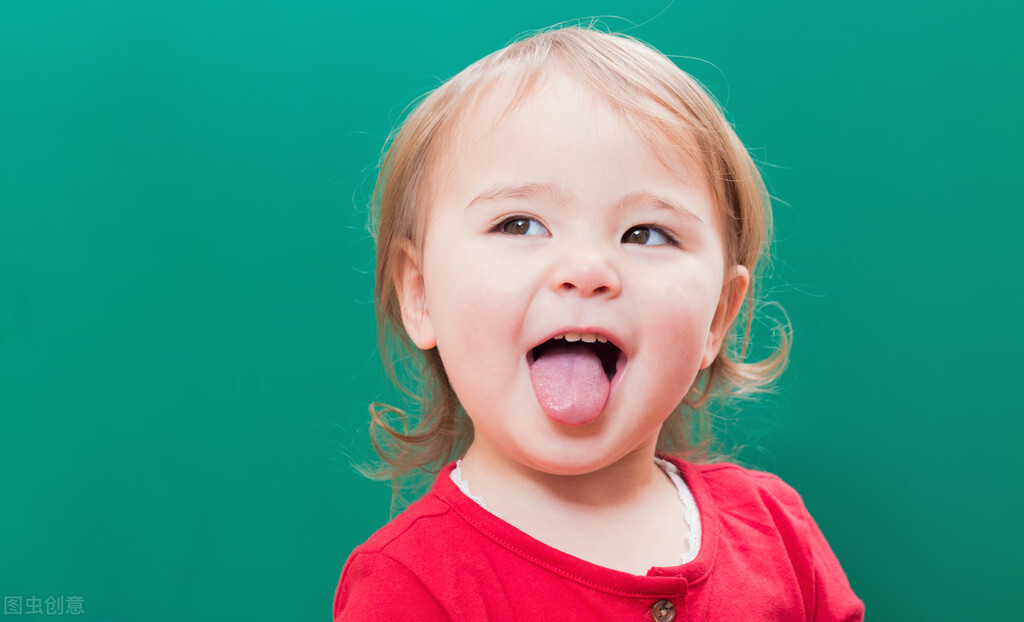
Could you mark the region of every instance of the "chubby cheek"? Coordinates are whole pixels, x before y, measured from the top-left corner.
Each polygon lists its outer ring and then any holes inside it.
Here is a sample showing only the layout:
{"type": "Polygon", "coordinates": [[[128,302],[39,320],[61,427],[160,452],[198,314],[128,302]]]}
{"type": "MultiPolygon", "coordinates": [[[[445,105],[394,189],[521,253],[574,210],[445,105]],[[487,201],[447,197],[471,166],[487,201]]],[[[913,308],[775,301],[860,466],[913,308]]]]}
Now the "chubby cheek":
{"type": "Polygon", "coordinates": [[[439,353],[456,389],[469,383],[486,382],[488,373],[495,371],[497,366],[509,363],[508,346],[514,344],[523,320],[516,306],[522,304],[522,296],[512,292],[506,279],[498,278],[480,259],[469,254],[454,253],[435,263],[425,266],[425,281],[428,308],[436,335],[439,353]]]}
{"type": "Polygon", "coordinates": [[[645,350],[650,356],[649,363],[657,379],[651,379],[666,393],[664,401],[672,403],[668,406],[673,409],[685,395],[699,371],[713,315],[714,309],[710,304],[711,298],[704,293],[706,288],[698,286],[673,297],[672,302],[657,310],[652,309],[646,320],[653,326],[661,327],[651,336],[650,347],[645,350]]]}

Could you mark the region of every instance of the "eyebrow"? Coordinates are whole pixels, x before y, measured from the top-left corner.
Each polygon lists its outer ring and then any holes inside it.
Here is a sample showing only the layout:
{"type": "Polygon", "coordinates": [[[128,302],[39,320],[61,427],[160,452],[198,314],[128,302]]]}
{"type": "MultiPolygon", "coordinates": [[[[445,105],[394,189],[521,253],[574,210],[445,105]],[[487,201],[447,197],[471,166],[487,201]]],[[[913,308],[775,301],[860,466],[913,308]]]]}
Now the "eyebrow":
{"type": "MultiPolygon", "coordinates": [[[[572,194],[555,184],[547,183],[528,183],[530,184],[510,185],[497,184],[482,192],[469,202],[465,209],[469,211],[480,203],[510,199],[536,199],[542,197],[550,197],[563,202],[567,202],[572,198],[572,194]]],[[[613,207],[613,211],[619,212],[631,206],[645,204],[674,213],[688,220],[693,220],[701,224],[706,224],[696,213],[684,206],[647,191],[636,191],[623,196],[613,207]]]]}
{"type": "Polygon", "coordinates": [[[619,201],[615,206],[616,212],[632,205],[650,205],[660,209],[666,210],[678,215],[687,220],[693,220],[703,225],[704,221],[693,211],[686,207],[665,198],[646,191],[639,191],[628,194],[619,201]]]}
{"type": "Polygon", "coordinates": [[[479,203],[512,199],[535,199],[545,196],[559,199],[563,201],[572,197],[554,184],[546,183],[531,183],[519,185],[507,185],[497,184],[478,194],[466,207],[467,211],[474,207],[479,203]]]}

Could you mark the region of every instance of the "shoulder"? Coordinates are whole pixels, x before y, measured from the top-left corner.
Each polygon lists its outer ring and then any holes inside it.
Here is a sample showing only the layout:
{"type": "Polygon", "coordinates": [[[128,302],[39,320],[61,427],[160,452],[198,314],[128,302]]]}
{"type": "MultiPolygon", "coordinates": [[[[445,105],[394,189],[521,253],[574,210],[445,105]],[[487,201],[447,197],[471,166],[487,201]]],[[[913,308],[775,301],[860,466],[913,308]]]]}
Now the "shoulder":
{"type": "Polygon", "coordinates": [[[353,557],[357,554],[386,553],[399,556],[409,546],[411,533],[430,531],[440,528],[440,524],[449,520],[450,506],[428,492],[425,496],[419,499],[373,534],[362,544],[353,551],[353,557]]]}
{"type": "Polygon", "coordinates": [[[691,464],[690,467],[706,480],[713,483],[717,486],[740,490],[762,490],[769,493],[780,493],[784,496],[797,493],[778,476],[774,474],[745,467],[732,463],[711,463],[709,464],[691,464]]]}
{"type": "Polygon", "coordinates": [[[375,533],[353,551],[346,562],[335,594],[334,605],[334,617],[335,621],[379,619],[393,616],[410,620],[446,619],[443,608],[424,582],[421,574],[435,553],[432,549],[443,545],[442,534],[451,531],[449,512],[451,508],[429,493],[375,533]]]}
{"type": "Polygon", "coordinates": [[[776,475],[743,467],[728,462],[702,465],[691,465],[691,478],[697,486],[704,488],[705,510],[715,513],[724,533],[743,533],[747,546],[755,537],[764,540],[767,546],[783,545],[791,557],[804,557],[809,554],[808,545],[817,529],[801,497],[796,490],[776,475]]]}
{"type": "Polygon", "coordinates": [[[761,508],[773,507],[782,508],[800,514],[807,514],[803,500],[797,491],[778,476],[770,473],[747,468],[731,463],[715,463],[713,464],[691,465],[692,469],[708,485],[708,491],[721,510],[738,509],[751,506],[761,508]]]}
{"type": "Polygon", "coordinates": [[[704,498],[713,506],[719,534],[719,553],[726,558],[733,556],[770,561],[774,575],[790,577],[799,587],[810,620],[863,620],[863,605],[853,592],[846,576],[828,543],[797,492],[778,476],[728,463],[697,465],[683,464],[696,485],[704,488],[704,498]]]}

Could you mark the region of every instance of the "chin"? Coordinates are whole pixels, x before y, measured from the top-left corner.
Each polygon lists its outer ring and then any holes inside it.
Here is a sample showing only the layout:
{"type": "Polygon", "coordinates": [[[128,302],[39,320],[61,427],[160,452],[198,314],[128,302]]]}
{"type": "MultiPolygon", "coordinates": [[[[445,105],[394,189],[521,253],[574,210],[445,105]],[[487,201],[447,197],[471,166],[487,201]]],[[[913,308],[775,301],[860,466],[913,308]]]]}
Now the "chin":
{"type": "Polygon", "coordinates": [[[581,447],[576,450],[567,451],[563,450],[550,455],[542,456],[525,456],[519,461],[525,466],[549,475],[562,476],[573,476],[586,475],[600,470],[614,463],[617,459],[595,453],[592,447],[581,447]]]}

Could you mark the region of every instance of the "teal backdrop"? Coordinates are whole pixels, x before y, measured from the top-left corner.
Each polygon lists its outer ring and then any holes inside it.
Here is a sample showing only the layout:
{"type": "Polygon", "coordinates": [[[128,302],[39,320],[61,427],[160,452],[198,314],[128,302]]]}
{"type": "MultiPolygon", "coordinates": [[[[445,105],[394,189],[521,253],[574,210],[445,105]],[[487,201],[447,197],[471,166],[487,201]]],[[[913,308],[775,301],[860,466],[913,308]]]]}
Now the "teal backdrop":
{"type": "Polygon", "coordinates": [[[367,403],[387,397],[374,342],[372,242],[365,229],[366,209],[381,145],[408,103],[460,69],[525,31],[592,15],[653,44],[695,75],[723,102],[777,197],[778,253],[769,295],[786,306],[796,333],[791,365],[778,395],[736,414],[732,434],[747,462],[780,474],[804,495],[874,621],[1021,619],[1024,409],[1018,404],[1022,346],[1022,124],[1024,69],[1017,2],[726,2],[648,1],[388,2],[309,0],[286,2],[2,0],[0,18],[0,595],[19,599],[28,620],[80,606],[82,621],[329,620],[333,590],[347,553],[389,518],[389,490],[358,476],[349,463],[368,456],[367,403]]]}

